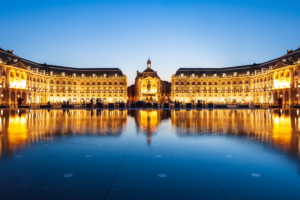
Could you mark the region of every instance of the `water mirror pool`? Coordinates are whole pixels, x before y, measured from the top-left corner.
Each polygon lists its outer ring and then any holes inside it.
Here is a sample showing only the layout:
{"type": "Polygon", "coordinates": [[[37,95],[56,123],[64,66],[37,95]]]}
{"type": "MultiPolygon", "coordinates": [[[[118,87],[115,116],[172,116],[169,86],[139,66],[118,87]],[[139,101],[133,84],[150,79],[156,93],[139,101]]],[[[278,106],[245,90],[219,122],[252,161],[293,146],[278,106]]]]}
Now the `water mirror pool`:
{"type": "Polygon", "coordinates": [[[300,126],[299,109],[259,110],[148,110],[7,110],[0,110],[0,199],[52,199],[56,198],[75,199],[300,199],[300,184],[299,163],[300,147],[299,130],[300,126]]]}

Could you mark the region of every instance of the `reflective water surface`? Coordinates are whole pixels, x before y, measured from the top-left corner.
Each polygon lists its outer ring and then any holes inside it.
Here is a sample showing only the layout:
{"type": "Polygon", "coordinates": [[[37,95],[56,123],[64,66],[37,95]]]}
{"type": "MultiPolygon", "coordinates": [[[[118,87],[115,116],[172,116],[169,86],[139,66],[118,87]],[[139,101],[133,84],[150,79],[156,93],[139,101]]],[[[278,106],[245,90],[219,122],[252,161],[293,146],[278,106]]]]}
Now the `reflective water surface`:
{"type": "Polygon", "coordinates": [[[57,110],[0,110],[0,199],[141,199],[300,199],[300,183],[299,162],[300,150],[299,127],[300,123],[299,110],[276,110],[165,110],[57,110]]]}

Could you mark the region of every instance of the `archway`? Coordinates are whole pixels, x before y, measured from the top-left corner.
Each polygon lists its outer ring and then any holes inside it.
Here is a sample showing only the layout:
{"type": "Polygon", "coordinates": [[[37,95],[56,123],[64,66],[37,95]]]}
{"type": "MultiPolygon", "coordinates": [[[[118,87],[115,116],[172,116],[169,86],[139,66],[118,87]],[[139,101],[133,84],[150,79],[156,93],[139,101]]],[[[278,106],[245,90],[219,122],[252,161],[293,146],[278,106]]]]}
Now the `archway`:
{"type": "Polygon", "coordinates": [[[5,92],[3,90],[1,95],[2,99],[2,104],[6,103],[5,101],[6,95],[5,97],[5,92]]]}
{"type": "Polygon", "coordinates": [[[289,94],[287,90],[285,93],[285,103],[286,105],[289,101],[289,94]]]}
{"type": "Polygon", "coordinates": [[[282,90],[279,94],[279,99],[282,99],[283,98],[283,94],[282,90]]]}
{"type": "Polygon", "coordinates": [[[278,95],[276,91],[274,94],[274,98],[272,99],[275,101],[273,101],[276,105],[278,102],[278,95]]]}
{"type": "Polygon", "coordinates": [[[14,104],[15,102],[15,92],[13,90],[11,93],[11,104],[14,104]]]}
{"type": "Polygon", "coordinates": [[[22,93],[22,97],[23,103],[27,104],[25,103],[27,103],[26,93],[24,92],[22,93]]]}

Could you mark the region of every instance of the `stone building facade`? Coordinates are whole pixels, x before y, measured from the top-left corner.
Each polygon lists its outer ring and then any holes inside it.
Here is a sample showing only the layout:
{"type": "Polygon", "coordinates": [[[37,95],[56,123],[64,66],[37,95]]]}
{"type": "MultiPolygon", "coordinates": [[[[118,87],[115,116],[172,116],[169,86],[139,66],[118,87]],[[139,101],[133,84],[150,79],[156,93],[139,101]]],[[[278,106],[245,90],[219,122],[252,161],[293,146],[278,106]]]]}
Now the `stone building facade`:
{"type": "Polygon", "coordinates": [[[228,104],[235,103],[247,103],[262,104],[266,103],[273,104],[277,104],[280,100],[284,104],[298,104],[299,84],[298,76],[300,67],[300,49],[299,47],[296,51],[288,50],[287,54],[275,59],[259,64],[222,68],[180,68],[171,78],[171,100],[186,103],[193,103],[201,102],[206,103],[210,102],[217,103],[224,103],[228,104]]]}
{"type": "Polygon", "coordinates": [[[59,103],[64,101],[68,101],[71,103],[77,103],[88,102],[93,99],[101,98],[105,102],[123,102],[127,101],[127,78],[119,68],[76,68],[57,66],[37,63],[27,60],[15,55],[12,50],[6,51],[0,48],[0,93],[1,95],[0,102],[4,104],[16,104],[18,99],[22,99],[22,104],[33,103],[46,103],[49,101],[52,103],[59,103]]]}
{"type": "Polygon", "coordinates": [[[152,60],[148,59],[147,64],[147,69],[142,72],[137,71],[137,75],[135,79],[135,84],[128,87],[129,94],[128,95],[128,100],[135,101],[157,102],[163,101],[167,103],[170,99],[170,82],[166,81],[162,81],[158,75],[157,76],[157,72],[152,69],[151,68],[151,61],[152,60]]]}

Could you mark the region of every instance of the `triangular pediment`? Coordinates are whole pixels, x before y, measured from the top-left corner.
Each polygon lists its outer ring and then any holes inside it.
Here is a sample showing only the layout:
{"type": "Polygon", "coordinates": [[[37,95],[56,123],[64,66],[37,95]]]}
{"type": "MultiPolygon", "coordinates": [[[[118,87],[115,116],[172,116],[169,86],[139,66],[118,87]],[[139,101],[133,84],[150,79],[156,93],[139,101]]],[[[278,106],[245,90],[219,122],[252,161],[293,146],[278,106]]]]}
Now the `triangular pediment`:
{"type": "Polygon", "coordinates": [[[12,66],[16,67],[27,70],[28,68],[21,62],[17,62],[19,63],[16,63],[10,66],[12,66]]]}
{"type": "Polygon", "coordinates": [[[285,63],[279,62],[272,68],[272,70],[284,67],[285,67],[290,65],[285,63]]]}

